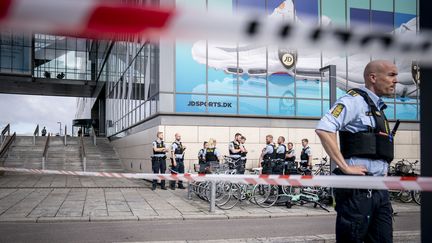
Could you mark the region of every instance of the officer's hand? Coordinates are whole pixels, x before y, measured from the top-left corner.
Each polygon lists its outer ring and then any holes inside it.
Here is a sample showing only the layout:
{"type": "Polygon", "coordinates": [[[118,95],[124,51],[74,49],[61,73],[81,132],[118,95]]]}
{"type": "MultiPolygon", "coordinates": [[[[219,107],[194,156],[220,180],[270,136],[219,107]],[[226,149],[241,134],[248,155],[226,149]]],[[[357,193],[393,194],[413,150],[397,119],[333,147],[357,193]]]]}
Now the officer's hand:
{"type": "Polygon", "coordinates": [[[342,172],[348,175],[365,175],[367,171],[367,169],[361,166],[346,166],[348,167],[341,168],[342,172]]]}
{"type": "Polygon", "coordinates": [[[173,165],[175,168],[177,166],[176,162],[174,162],[173,165]]]}

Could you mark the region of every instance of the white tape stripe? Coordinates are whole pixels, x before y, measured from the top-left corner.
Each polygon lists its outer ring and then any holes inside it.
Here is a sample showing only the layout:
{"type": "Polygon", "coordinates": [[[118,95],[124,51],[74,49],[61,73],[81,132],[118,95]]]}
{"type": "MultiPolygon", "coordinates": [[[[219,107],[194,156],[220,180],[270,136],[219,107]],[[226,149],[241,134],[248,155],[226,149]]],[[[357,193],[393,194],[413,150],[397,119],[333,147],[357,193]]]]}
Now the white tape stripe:
{"type": "MultiPolygon", "coordinates": [[[[144,179],[152,180],[154,179],[192,181],[203,181],[207,180],[216,181],[229,181],[234,183],[257,184],[266,184],[300,186],[317,186],[341,188],[353,188],[376,189],[395,189],[428,191],[432,191],[432,177],[420,177],[416,178],[398,177],[377,177],[355,176],[322,176],[306,177],[297,175],[287,176],[289,177],[273,175],[267,176],[245,175],[213,175],[179,174],[175,176],[170,174],[120,173],[88,172],[73,171],[71,174],[83,176],[91,176],[125,178],[144,179]],[[121,174],[123,176],[117,177],[121,174]]],[[[0,167],[0,171],[27,172],[41,174],[53,174],[70,175],[72,171],[54,170],[38,170],[18,168],[10,168],[0,167]]]]}

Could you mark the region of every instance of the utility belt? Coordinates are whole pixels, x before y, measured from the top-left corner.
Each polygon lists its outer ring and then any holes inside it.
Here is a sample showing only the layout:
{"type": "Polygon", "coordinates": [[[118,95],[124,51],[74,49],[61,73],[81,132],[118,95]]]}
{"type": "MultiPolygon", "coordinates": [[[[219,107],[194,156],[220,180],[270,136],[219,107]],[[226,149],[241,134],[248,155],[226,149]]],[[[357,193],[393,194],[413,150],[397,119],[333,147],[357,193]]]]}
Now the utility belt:
{"type": "Polygon", "coordinates": [[[166,160],[167,157],[165,156],[161,157],[157,156],[151,156],[151,159],[154,160],[166,160]]]}

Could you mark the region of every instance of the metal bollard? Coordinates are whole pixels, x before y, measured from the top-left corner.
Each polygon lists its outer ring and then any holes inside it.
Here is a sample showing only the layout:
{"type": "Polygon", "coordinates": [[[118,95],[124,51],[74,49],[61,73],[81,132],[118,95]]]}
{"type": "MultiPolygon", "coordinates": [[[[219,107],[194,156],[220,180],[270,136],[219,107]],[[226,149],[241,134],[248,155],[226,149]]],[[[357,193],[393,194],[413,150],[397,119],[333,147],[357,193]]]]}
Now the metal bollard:
{"type": "Polygon", "coordinates": [[[190,182],[188,182],[188,189],[187,196],[188,200],[192,200],[192,186],[190,182]]]}
{"type": "Polygon", "coordinates": [[[210,192],[210,207],[209,212],[214,213],[215,211],[215,205],[216,189],[216,181],[211,181],[210,192]]]}

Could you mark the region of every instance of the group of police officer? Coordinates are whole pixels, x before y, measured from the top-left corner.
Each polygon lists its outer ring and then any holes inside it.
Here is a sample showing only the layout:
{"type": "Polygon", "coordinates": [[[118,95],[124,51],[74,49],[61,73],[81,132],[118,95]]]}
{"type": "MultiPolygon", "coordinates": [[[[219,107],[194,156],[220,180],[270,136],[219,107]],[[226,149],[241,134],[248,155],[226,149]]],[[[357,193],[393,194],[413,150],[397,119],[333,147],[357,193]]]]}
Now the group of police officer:
{"type": "MultiPolygon", "coordinates": [[[[291,174],[297,172],[295,161],[296,157],[292,142],[285,144],[285,139],[282,135],[278,138],[277,143],[273,143],[273,135],[266,135],[266,147],[264,148],[260,157],[260,164],[263,168],[262,174],[291,174]]],[[[162,132],[157,132],[157,138],[153,143],[152,169],[153,173],[165,173],[166,169],[166,153],[170,151],[171,164],[170,171],[173,173],[184,173],[184,156],[186,148],[181,141],[181,135],[178,133],[175,134],[175,140],[171,145],[170,150],[164,144],[162,132]]],[[[217,167],[222,159],[221,154],[216,147],[216,140],[211,138],[208,141],[204,142],[203,147],[198,154],[199,168],[199,173],[211,173],[213,168],[217,167]]],[[[247,150],[245,146],[246,137],[239,133],[236,133],[233,141],[230,142],[228,148],[232,169],[236,169],[238,174],[244,174],[247,160],[247,150]]],[[[310,147],[308,145],[308,139],[302,139],[302,146],[300,168],[311,169],[312,165],[312,156],[310,147]]],[[[176,189],[176,181],[170,181],[170,189],[176,189]]],[[[152,190],[155,190],[157,186],[157,180],[153,180],[152,186],[152,190]]],[[[182,181],[177,181],[178,188],[185,189],[183,185],[182,181]]],[[[165,181],[161,180],[161,189],[166,190],[165,181]]]]}
{"type": "Polygon", "coordinates": [[[312,154],[311,149],[308,144],[308,139],[302,139],[302,150],[300,156],[300,162],[298,167],[295,161],[296,157],[292,142],[288,142],[285,146],[285,137],[279,136],[276,143],[273,142],[273,135],[266,135],[266,147],[262,151],[260,158],[262,170],[262,174],[294,174],[298,173],[298,169],[305,172],[306,174],[311,172],[312,166],[312,154]]]}

